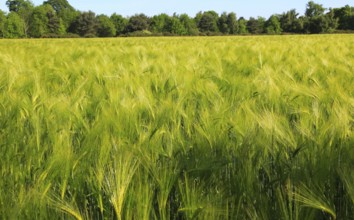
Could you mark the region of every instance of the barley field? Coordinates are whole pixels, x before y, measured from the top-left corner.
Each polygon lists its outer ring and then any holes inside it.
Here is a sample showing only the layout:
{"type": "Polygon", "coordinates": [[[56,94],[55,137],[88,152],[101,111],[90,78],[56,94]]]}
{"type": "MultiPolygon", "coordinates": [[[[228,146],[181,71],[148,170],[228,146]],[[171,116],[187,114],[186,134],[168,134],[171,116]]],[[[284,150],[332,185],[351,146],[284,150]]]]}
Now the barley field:
{"type": "Polygon", "coordinates": [[[0,40],[0,219],[134,219],[138,220],[161,219],[226,219],[295,220],[354,219],[354,35],[331,35],[295,36],[273,36],[156,38],[0,40]]]}

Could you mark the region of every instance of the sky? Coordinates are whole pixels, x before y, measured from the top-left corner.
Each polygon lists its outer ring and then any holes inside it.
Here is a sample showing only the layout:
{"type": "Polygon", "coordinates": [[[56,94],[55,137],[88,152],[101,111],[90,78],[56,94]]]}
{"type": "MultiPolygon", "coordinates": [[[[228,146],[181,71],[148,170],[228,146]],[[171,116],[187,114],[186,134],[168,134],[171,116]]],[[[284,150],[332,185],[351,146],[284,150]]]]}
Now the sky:
{"type": "MultiPolygon", "coordinates": [[[[193,17],[197,12],[202,11],[213,10],[219,13],[226,12],[235,12],[238,17],[243,17],[247,18],[252,17],[262,16],[266,18],[273,14],[280,14],[294,8],[301,15],[303,15],[305,11],[306,5],[309,0],[248,0],[244,1],[236,0],[159,0],[68,0],[73,7],[81,11],[93,11],[97,14],[103,14],[110,15],[114,13],[120,14],[124,16],[130,16],[139,13],[143,13],[149,16],[165,13],[171,15],[175,12],[178,14],[186,13],[193,17]]],[[[321,4],[327,8],[341,7],[347,5],[354,6],[354,0],[314,0],[314,2],[321,4]]],[[[6,0],[1,0],[0,7],[1,10],[8,11],[5,4],[6,0]]],[[[39,5],[43,3],[43,0],[31,0],[35,5],[39,5]]]]}

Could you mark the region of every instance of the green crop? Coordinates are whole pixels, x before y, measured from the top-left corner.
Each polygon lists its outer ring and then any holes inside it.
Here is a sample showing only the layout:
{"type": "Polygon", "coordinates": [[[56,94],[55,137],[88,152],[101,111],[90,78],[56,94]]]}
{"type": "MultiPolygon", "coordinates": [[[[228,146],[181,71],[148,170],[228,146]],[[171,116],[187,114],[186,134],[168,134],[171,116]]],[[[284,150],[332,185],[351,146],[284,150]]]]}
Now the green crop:
{"type": "Polygon", "coordinates": [[[156,38],[21,40],[0,40],[0,47],[0,218],[5,219],[260,219],[287,219],[291,220],[314,219],[351,219],[354,212],[354,35],[333,35],[295,36],[156,38]]]}

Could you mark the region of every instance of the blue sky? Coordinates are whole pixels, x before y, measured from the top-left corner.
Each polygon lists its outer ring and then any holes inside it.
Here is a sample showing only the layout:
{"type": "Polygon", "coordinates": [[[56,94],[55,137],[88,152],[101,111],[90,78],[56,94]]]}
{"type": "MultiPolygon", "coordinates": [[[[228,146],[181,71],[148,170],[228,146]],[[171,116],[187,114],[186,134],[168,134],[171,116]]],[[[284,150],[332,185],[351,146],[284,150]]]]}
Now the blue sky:
{"type": "MultiPolygon", "coordinates": [[[[242,16],[246,18],[252,17],[262,16],[267,18],[274,13],[281,13],[291,9],[296,9],[298,13],[303,14],[305,10],[308,0],[247,0],[245,1],[231,0],[163,0],[86,0],[69,0],[69,3],[77,9],[83,11],[91,10],[99,14],[105,14],[109,15],[115,12],[124,16],[133,15],[137,13],[144,13],[150,16],[162,13],[166,13],[172,15],[175,11],[177,14],[186,13],[193,16],[199,11],[214,10],[219,13],[225,12],[235,12],[239,18],[242,16]]],[[[334,7],[341,7],[347,4],[353,6],[354,6],[354,0],[315,0],[316,3],[321,3],[325,8],[334,7]]],[[[0,8],[3,10],[7,10],[5,3],[7,1],[3,0],[0,4],[0,8]]],[[[43,0],[31,0],[36,5],[42,4],[43,0]]]]}

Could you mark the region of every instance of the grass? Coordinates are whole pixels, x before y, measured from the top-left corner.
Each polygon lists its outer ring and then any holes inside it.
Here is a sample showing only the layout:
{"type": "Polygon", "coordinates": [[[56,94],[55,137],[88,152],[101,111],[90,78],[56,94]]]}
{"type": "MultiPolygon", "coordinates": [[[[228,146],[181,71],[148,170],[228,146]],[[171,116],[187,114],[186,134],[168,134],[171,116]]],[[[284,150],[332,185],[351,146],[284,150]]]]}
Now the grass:
{"type": "Polygon", "coordinates": [[[354,214],[353,162],[354,158],[354,39],[352,35],[333,35],[295,36],[276,36],[164,38],[23,40],[0,40],[0,153],[2,157],[0,163],[0,215],[2,219],[286,219],[292,220],[309,219],[350,219],[354,214]]]}

